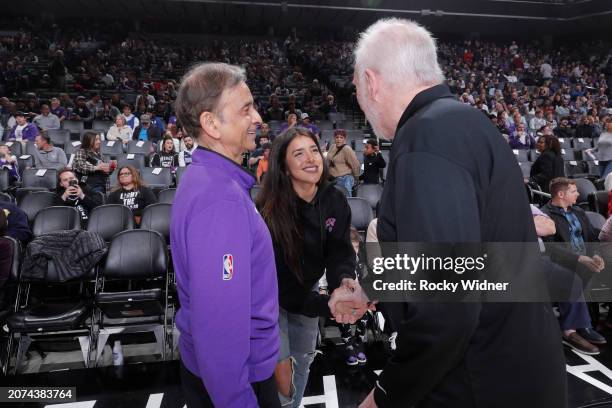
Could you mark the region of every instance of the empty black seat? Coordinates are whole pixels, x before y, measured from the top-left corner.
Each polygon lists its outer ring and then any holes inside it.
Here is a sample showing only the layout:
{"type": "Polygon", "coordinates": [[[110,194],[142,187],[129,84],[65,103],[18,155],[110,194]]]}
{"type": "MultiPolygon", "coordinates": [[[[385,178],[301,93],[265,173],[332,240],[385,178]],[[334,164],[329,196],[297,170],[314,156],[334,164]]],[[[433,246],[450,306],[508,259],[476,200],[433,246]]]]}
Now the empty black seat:
{"type": "Polygon", "coordinates": [[[371,205],[365,199],[357,197],[351,197],[347,199],[349,205],[351,209],[351,224],[359,231],[366,231],[370,223],[374,217],[371,205]]]}
{"type": "Polygon", "coordinates": [[[118,204],[108,204],[96,207],[90,213],[87,226],[87,230],[99,234],[106,242],[110,242],[113,236],[123,231],[134,229],[134,220],[132,211],[128,207],[118,204]]]}
{"type": "Polygon", "coordinates": [[[32,228],[33,235],[36,237],[51,232],[66,230],[81,229],[81,218],[76,208],[64,206],[55,206],[42,209],[36,215],[32,228]]]}
{"type": "Polygon", "coordinates": [[[140,226],[141,229],[149,230],[159,232],[165,239],[168,244],[169,242],[170,230],[170,226],[171,204],[163,203],[157,203],[147,206],[143,211],[140,226]]]}
{"type": "Polygon", "coordinates": [[[34,222],[35,218],[39,211],[45,208],[53,206],[56,198],[56,194],[48,191],[33,191],[35,192],[30,192],[24,195],[19,204],[20,209],[25,212],[27,216],[30,223],[34,222]]]}
{"type": "Polygon", "coordinates": [[[357,190],[357,197],[365,199],[370,205],[372,209],[376,209],[377,206],[382,194],[383,189],[381,185],[375,184],[360,184],[357,190]]]}
{"type": "Polygon", "coordinates": [[[176,188],[169,188],[163,190],[159,192],[158,199],[159,203],[163,203],[172,204],[176,193],[176,188]]]}

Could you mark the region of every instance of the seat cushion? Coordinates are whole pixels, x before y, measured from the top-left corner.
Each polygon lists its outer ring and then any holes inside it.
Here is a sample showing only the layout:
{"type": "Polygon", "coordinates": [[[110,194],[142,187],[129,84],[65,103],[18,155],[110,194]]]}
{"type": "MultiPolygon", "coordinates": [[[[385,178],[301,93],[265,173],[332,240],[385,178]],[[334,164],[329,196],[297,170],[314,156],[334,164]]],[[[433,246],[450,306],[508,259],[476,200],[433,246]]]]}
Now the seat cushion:
{"type": "Polygon", "coordinates": [[[105,315],[110,318],[125,318],[149,316],[155,316],[163,314],[163,306],[161,302],[163,298],[163,291],[159,288],[155,288],[145,290],[137,291],[98,293],[96,296],[96,302],[105,315]]]}
{"type": "Polygon", "coordinates": [[[90,308],[88,304],[84,302],[80,302],[75,304],[41,304],[25,310],[21,310],[11,315],[7,320],[8,327],[13,331],[20,332],[34,332],[64,330],[72,330],[80,327],[81,323],[88,315],[90,308]]]}

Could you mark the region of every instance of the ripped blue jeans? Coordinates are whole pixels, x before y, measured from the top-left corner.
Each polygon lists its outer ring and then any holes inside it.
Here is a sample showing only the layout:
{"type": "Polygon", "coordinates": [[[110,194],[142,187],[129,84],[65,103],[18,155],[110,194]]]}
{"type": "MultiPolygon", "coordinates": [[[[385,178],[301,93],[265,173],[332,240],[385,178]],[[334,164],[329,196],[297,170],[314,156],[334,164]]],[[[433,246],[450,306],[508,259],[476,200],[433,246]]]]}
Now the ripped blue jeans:
{"type": "Polygon", "coordinates": [[[298,314],[292,314],[280,307],[279,312],[280,344],[279,362],[291,357],[293,364],[293,377],[292,398],[288,398],[279,393],[279,398],[283,407],[299,408],[308,379],[311,364],[314,359],[318,332],[318,317],[313,318],[298,314]]]}

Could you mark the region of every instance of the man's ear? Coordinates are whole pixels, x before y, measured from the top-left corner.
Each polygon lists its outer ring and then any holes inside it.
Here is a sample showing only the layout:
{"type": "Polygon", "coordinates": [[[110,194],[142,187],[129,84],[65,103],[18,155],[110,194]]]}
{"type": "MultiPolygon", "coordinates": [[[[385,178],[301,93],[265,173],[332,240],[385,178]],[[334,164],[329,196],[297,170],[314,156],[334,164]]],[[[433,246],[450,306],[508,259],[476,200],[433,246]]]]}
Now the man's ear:
{"type": "Polygon", "coordinates": [[[199,119],[201,128],[202,128],[204,133],[208,135],[214,139],[220,139],[219,124],[218,120],[215,115],[211,112],[206,111],[201,113],[199,119]]]}
{"type": "Polygon", "coordinates": [[[364,72],[364,76],[366,88],[368,94],[372,100],[377,101],[380,96],[380,81],[379,76],[375,72],[370,69],[366,69],[364,72]]]}

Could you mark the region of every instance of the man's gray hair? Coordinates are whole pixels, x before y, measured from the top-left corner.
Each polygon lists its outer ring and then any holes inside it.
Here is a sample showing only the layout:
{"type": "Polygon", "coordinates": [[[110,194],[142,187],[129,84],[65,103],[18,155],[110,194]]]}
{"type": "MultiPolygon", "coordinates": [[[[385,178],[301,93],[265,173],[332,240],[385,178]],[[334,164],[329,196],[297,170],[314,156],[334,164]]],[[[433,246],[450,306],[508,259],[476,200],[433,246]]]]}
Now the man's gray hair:
{"type": "Polygon", "coordinates": [[[354,52],[356,73],[360,81],[364,81],[364,73],[366,69],[370,69],[380,74],[382,78],[387,84],[395,86],[432,86],[444,82],[444,76],[437,60],[437,53],[435,40],[429,31],[415,22],[408,20],[396,18],[380,19],[361,34],[354,52]]]}
{"type": "Polygon", "coordinates": [[[204,112],[211,112],[220,115],[220,103],[223,92],[232,88],[246,81],[246,74],[244,69],[240,67],[223,63],[202,63],[193,67],[183,76],[175,104],[175,110],[178,120],[182,126],[185,133],[197,139],[199,138],[201,132],[200,115],[204,112]]]}

